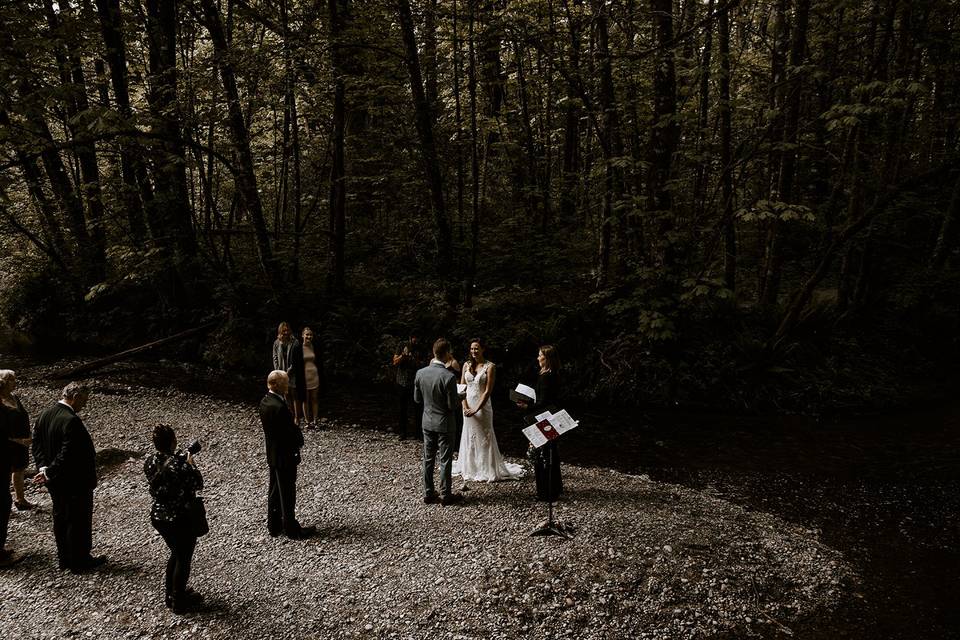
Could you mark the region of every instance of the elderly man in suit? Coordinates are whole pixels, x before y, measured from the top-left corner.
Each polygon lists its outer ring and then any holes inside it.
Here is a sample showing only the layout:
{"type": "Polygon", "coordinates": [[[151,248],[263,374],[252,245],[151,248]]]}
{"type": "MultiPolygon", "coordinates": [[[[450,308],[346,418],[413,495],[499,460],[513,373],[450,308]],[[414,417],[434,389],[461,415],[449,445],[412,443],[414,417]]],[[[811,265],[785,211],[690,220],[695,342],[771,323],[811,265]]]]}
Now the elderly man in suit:
{"type": "Polygon", "coordinates": [[[39,471],[33,481],[47,486],[53,505],[53,525],[60,568],[77,573],[105,564],[105,556],[91,556],[92,542],[93,494],[97,481],[95,449],[90,435],[78,414],[86,407],[89,397],[89,388],[73,381],[63,389],[60,401],[43,411],[38,418],[34,428],[32,450],[39,471]]]}
{"type": "Polygon", "coordinates": [[[269,470],[268,511],[267,526],[271,536],[285,535],[294,539],[308,538],[316,532],[314,527],[302,527],[295,516],[297,468],[300,462],[300,451],[305,441],[285,400],[289,387],[289,377],[283,370],[274,370],[268,375],[267,382],[268,390],[259,406],[259,413],[264,432],[266,453],[269,470]]]}
{"type": "Polygon", "coordinates": [[[460,501],[462,496],[451,492],[451,475],[453,440],[456,427],[455,412],[461,407],[457,389],[457,377],[445,365],[451,358],[451,345],[445,338],[440,338],[433,345],[434,358],[429,365],[417,371],[414,382],[414,400],[423,404],[422,430],[424,447],[423,452],[424,503],[429,504],[439,502],[446,506],[460,501]],[[439,500],[434,488],[434,465],[439,448],[441,496],[439,500]]]}

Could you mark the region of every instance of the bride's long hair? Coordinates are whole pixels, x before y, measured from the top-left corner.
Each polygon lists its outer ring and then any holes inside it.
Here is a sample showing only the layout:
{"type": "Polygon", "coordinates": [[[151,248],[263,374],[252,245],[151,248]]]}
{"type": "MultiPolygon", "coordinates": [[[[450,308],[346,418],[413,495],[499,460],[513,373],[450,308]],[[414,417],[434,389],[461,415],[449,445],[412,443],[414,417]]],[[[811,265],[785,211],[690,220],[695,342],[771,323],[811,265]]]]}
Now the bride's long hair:
{"type": "Polygon", "coordinates": [[[476,369],[477,363],[475,358],[470,353],[470,348],[476,342],[481,348],[481,349],[485,349],[485,346],[482,340],[478,338],[474,338],[469,341],[468,346],[468,354],[469,368],[472,375],[476,376],[476,369]]]}

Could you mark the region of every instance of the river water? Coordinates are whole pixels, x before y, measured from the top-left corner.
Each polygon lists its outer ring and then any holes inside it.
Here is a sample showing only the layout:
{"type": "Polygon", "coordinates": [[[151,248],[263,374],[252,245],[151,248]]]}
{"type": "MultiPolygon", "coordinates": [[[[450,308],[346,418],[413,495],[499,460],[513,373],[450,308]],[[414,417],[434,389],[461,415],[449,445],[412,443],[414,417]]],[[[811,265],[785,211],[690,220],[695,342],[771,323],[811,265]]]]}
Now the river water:
{"type": "MultiPolygon", "coordinates": [[[[563,463],[607,467],[701,490],[753,510],[768,512],[809,529],[826,543],[843,552],[862,577],[862,589],[850,595],[848,604],[836,619],[805,621],[796,638],[874,640],[902,638],[932,640],[960,638],[960,523],[960,403],[880,415],[819,421],[802,417],[709,415],[703,413],[618,411],[596,406],[568,406],[581,425],[565,436],[560,446],[563,463]]],[[[187,365],[165,362],[119,364],[95,373],[96,383],[176,387],[226,398],[248,400],[252,408],[262,394],[262,383],[254,378],[218,373],[187,365]]],[[[334,388],[322,400],[320,414],[381,431],[396,420],[392,388],[350,388],[334,388]]],[[[521,417],[502,392],[495,396],[495,424],[502,451],[507,455],[522,456],[526,445],[519,428],[521,417]]],[[[32,364],[0,355],[0,366],[16,368],[32,364]]]]}

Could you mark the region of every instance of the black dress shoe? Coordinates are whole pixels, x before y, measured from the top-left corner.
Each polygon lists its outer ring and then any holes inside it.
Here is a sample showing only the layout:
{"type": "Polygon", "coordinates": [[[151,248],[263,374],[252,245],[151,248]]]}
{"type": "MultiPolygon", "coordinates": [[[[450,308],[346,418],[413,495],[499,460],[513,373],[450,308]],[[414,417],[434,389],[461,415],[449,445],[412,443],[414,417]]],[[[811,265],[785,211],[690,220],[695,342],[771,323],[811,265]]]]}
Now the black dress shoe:
{"type": "Polygon", "coordinates": [[[443,506],[447,506],[461,502],[463,500],[463,496],[460,494],[451,494],[442,497],[440,501],[443,506]]]}
{"type": "Polygon", "coordinates": [[[167,598],[167,605],[175,614],[180,615],[194,611],[199,611],[203,610],[203,596],[192,589],[188,589],[183,595],[167,598]]]}
{"type": "Polygon", "coordinates": [[[0,549],[0,567],[10,567],[25,559],[25,556],[8,549],[0,549]]]}
{"type": "Polygon", "coordinates": [[[70,573],[79,574],[84,572],[104,565],[107,561],[106,556],[101,555],[99,556],[92,556],[77,563],[76,563],[69,567],[70,573]]]}
{"type": "Polygon", "coordinates": [[[441,501],[436,494],[432,494],[424,496],[423,500],[424,504],[435,504],[441,501]]]}
{"type": "Polygon", "coordinates": [[[311,526],[307,527],[302,527],[299,531],[287,534],[288,538],[296,540],[307,539],[315,536],[317,532],[316,527],[311,526]]]}

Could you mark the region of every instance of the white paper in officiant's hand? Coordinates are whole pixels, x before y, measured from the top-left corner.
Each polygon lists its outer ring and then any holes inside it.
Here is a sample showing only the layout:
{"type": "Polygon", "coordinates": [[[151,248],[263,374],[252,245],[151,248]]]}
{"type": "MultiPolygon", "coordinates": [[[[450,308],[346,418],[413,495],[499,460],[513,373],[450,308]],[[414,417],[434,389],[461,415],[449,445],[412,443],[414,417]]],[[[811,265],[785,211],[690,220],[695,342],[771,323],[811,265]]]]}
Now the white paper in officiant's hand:
{"type": "Polygon", "coordinates": [[[528,398],[535,403],[537,399],[535,389],[523,384],[518,384],[511,395],[511,396],[515,401],[522,399],[519,397],[528,398]]]}

